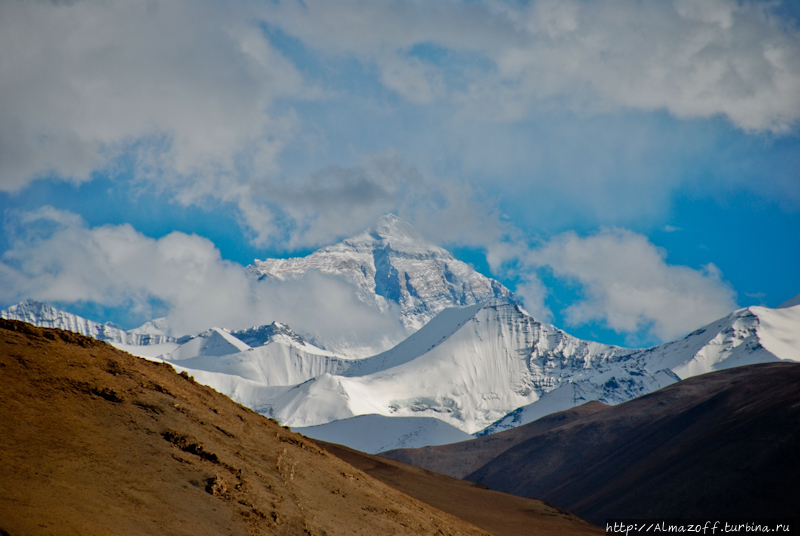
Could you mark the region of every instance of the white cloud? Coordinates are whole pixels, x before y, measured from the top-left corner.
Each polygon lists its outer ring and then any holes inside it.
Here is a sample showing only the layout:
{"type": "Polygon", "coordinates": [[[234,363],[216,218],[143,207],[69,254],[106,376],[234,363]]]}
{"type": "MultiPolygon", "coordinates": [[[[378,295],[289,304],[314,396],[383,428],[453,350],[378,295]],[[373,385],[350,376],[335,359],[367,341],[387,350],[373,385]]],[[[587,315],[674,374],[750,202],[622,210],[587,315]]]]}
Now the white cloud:
{"type": "Polygon", "coordinates": [[[190,190],[207,179],[238,175],[244,159],[272,161],[282,142],[274,134],[287,132],[269,108],[277,97],[309,98],[319,94],[307,87],[300,72],[268,43],[253,17],[251,3],[225,4],[204,1],[138,2],[81,0],[67,3],[10,1],[0,3],[0,94],[0,190],[17,191],[37,177],[51,174],[77,182],[89,180],[92,172],[106,167],[124,151],[149,146],[149,157],[157,156],[160,183],[183,179],[182,189],[190,190]]]}
{"type": "Polygon", "coordinates": [[[528,253],[523,260],[530,266],[549,268],[556,276],[579,283],[583,287],[584,298],[565,309],[567,319],[573,326],[599,320],[618,333],[636,334],[644,330],[661,340],[669,340],[725,315],[736,308],[735,293],[729,284],[722,280],[721,273],[712,263],[699,270],[666,263],[665,252],[656,247],[644,236],[622,229],[609,229],[587,237],[581,237],[571,232],[554,238],[528,253]]]}
{"type": "Polygon", "coordinates": [[[417,103],[430,103],[444,92],[444,86],[440,74],[432,67],[415,58],[407,58],[394,54],[390,54],[381,59],[379,63],[381,70],[380,80],[383,85],[396,92],[409,101],[417,103]]]}
{"type": "MultiPolygon", "coordinates": [[[[308,85],[299,70],[271,45],[258,23],[269,8],[260,2],[244,2],[231,5],[183,0],[165,3],[79,0],[71,3],[9,2],[0,3],[0,94],[0,190],[18,191],[38,178],[49,175],[75,182],[90,181],[94,171],[112,169],[120,156],[133,163],[134,179],[144,192],[156,192],[185,205],[213,205],[220,201],[236,205],[241,224],[251,231],[254,244],[292,249],[323,244],[361,230],[386,211],[410,212],[415,203],[430,205],[429,197],[444,198],[455,195],[457,187],[436,185],[395,155],[370,157],[353,167],[330,165],[306,176],[285,177],[277,162],[287,143],[301,131],[303,121],[291,107],[277,116],[272,107],[276,98],[290,101],[327,97],[323,90],[308,85]]],[[[445,91],[439,71],[424,62],[382,47],[379,77],[391,90],[414,102],[431,102],[445,91]]],[[[385,12],[368,8],[365,13],[381,17],[385,12]]],[[[441,8],[440,21],[447,18],[447,8],[441,8]]],[[[423,209],[412,209],[423,218],[423,209]]],[[[413,6],[397,6],[403,12],[413,6]]]]}
{"type": "Polygon", "coordinates": [[[415,45],[433,44],[492,62],[493,69],[471,67],[464,72],[448,65],[428,64],[426,78],[421,78],[421,68],[415,68],[405,91],[398,86],[396,77],[384,76],[383,83],[414,101],[431,102],[423,81],[437,70],[444,81],[467,77],[469,90],[453,92],[473,119],[516,121],[526,117],[550,98],[587,112],[622,106],[642,110],[665,109],[679,118],[705,118],[721,115],[746,130],[785,132],[794,127],[800,115],[800,38],[797,30],[771,14],[776,4],[727,0],[678,0],[671,2],[560,0],[537,0],[525,6],[495,2],[422,4],[411,2],[374,3],[353,0],[332,4],[312,0],[304,3],[284,2],[264,11],[268,21],[297,36],[320,53],[353,54],[377,65],[382,72],[391,72],[415,45]]]}
{"type": "Polygon", "coordinates": [[[540,321],[550,322],[553,316],[551,309],[545,303],[548,292],[546,288],[540,280],[533,274],[528,274],[516,286],[514,291],[517,296],[521,298],[527,311],[535,318],[540,321]]]}
{"type": "MultiPolygon", "coordinates": [[[[356,58],[368,67],[363,71],[405,100],[436,109],[438,122],[413,151],[464,163],[465,168],[494,179],[500,167],[515,177],[527,176],[545,196],[559,195],[599,213],[599,220],[618,222],[663,206],[679,178],[651,181],[642,174],[619,172],[619,157],[601,141],[589,140],[591,164],[577,165],[572,143],[565,150],[511,131],[486,130],[485,125],[446,120],[455,118],[492,122],[519,122],[550,106],[591,112],[626,107],[644,110],[666,109],[680,118],[722,115],[744,129],[784,131],[800,117],[800,47],[797,30],[772,16],[769,5],[727,1],[609,2],[536,0],[528,5],[492,2],[366,2],[361,0],[226,4],[207,1],[140,2],[80,0],[73,2],[0,2],[0,191],[18,191],[44,175],[80,183],[124,160],[133,162],[135,179],[183,204],[230,203],[237,207],[241,223],[252,231],[255,244],[290,248],[321,244],[358,230],[386,211],[403,213],[415,220],[440,223],[442,238],[452,240],[459,222],[482,234],[498,233],[492,202],[477,211],[475,198],[457,191],[464,178],[441,183],[431,174],[418,181],[407,163],[402,177],[367,161],[351,167],[328,166],[310,176],[285,178],[279,159],[289,144],[310,134],[312,119],[290,106],[303,100],[321,98],[339,99],[349,111],[363,103],[340,87],[316,88],[305,77],[334,80],[341,74],[339,60],[356,58]],[[318,66],[301,70],[268,40],[263,24],[301,39],[318,66]],[[438,208],[453,207],[444,218],[429,210],[427,195],[444,199],[438,208]],[[544,166],[543,162],[556,162],[560,176],[544,166]]],[[[390,123],[395,131],[372,152],[387,151],[421,124],[400,122],[390,123]]],[[[335,138],[337,124],[328,126],[322,137],[335,138]]],[[[561,132],[566,143],[582,134],[561,132]]],[[[362,147],[350,147],[355,155],[367,153],[362,147]]],[[[368,120],[384,119],[377,111],[368,120]]]]}
{"type": "Polygon", "coordinates": [[[353,291],[346,283],[320,274],[312,274],[300,281],[287,282],[257,281],[247,275],[243,266],[221,259],[219,251],[208,239],[175,231],[159,239],[146,237],[127,224],[89,228],[75,215],[46,207],[35,212],[18,214],[20,226],[11,237],[13,246],[0,258],[1,302],[10,303],[27,298],[61,302],[91,302],[110,307],[133,307],[144,320],[153,316],[148,305],[155,299],[165,303],[173,326],[179,333],[195,333],[213,326],[241,328],[278,321],[287,323],[300,332],[330,341],[357,340],[379,347],[399,340],[405,333],[393,309],[381,313],[358,300],[353,291]]]}

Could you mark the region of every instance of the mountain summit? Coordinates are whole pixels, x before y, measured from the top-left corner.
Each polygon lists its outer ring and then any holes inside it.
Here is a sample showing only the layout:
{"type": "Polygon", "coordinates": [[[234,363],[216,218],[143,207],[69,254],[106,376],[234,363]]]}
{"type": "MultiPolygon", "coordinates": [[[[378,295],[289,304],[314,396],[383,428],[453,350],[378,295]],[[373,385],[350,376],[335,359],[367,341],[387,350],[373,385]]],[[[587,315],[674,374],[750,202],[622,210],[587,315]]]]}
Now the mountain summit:
{"type": "Polygon", "coordinates": [[[373,227],[340,243],[323,248],[305,257],[257,260],[247,269],[258,278],[299,279],[312,270],[341,278],[355,286],[358,298],[384,312],[391,304],[399,305],[401,321],[409,332],[417,331],[437,314],[448,307],[473,305],[495,297],[517,305],[519,301],[512,292],[497,281],[483,276],[465,263],[454,258],[451,253],[425,239],[410,225],[390,213],[379,219],[373,227]]]}

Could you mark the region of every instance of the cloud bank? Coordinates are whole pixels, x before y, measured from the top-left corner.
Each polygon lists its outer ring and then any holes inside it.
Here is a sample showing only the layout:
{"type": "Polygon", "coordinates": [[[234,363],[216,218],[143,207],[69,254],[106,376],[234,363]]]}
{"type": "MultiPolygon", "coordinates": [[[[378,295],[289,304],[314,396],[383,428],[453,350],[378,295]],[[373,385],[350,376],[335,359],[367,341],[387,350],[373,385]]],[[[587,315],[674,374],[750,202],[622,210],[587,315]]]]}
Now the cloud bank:
{"type": "MultiPolygon", "coordinates": [[[[241,328],[280,320],[305,334],[342,347],[354,341],[380,350],[406,336],[394,309],[381,312],[359,301],[351,286],[335,278],[314,273],[298,281],[253,280],[241,265],[221,259],[219,251],[208,239],[175,231],[157,240],[143,235],[128,224],[88,228],[78,215],[46,207],[33,212],[20,213],[5,226],[12,236],[12,247],[0,258],[0,278],[7,283],[0,290],[0,300],[9,303],[27,298],[59,302],[91,302],[105,306],[133,308],[144,320],[152,318],[151,304],[154,299],[166,304],[171,324],[179,334],[199,332],[213,326],[241,328]]],[[[573,327],[597,321],[620,333],[647,333],[659,340],[669,340],[735,310],[735,293],[712,264],[700,270],[666,263],[666,254],[641,235],[621,229],[609,229],[584,238],[567,232],[533,248],[511,242],[509,236],[488,236],[484,246],[506,265],[513,264],[521,279],[516,289],[533,315],[547,321],[552,315],[546,304],[547,291],[536,272],[545,268],[559,278],[580,286],[584,296],[562,312],[573,327]]]]}
{"type": "MultiPolygon", "coordinates": [[[[538,0],[526,4],[454,1],[441,3],[341,1],[219,3],[207,1],[140,2],[79,0],[74,2],[3,2],[0,7],[0,190],[17,192],[41,177],[78,182],[90,181],[98,171],[122,177],[128,168],[135,182],[183,204],[231,203],[256,244],[289,249],[319,245],[352,232],[388,210],[418,212],[407,192],[417,187],[419,207],[431,189],[406,169],[403,176],[371,163],[323,166],[306,176],[286,176],[280,159],[288,146],[313,140],[313,117],[302,113],[302,102],[368,102],[377,96],[358,93],[378,85],[407,105],[435,111],[453,130],[529,120],[549,110],[571,110],[585,117],[617,110],[664,110],[678,118],[723,118],[747,132],[791,133],[800,115],[800,34],[796,26],[776,15],[776,3],[685,0],[666,2],[623,0],[612,2],[538,0]],[[365,79],[349,89],[333,82],[353,58],[362,66],[365,79]],[[302,66],[303,54],[312,55],[336,74],[330,77],[302,66]],[[295,38],[293,55],[278,34],[295,38]],[[358,178],[353,167],[370,168],[358,178]]],[[[444,185],[430,195],[448,197],[453,186],[444,185]]],[[[595,179],[601,189],[617,179],[595,179]]],[[[491,144],[488,133],[476,143],[491,144]]]]}
{"type": "Polygon", "coordinates": [[[740,128],[758,131],[787,132],[800,116],[800,39],[796,28],[773,13],[778,3],[702,0],[593,2],[586,0],[539,0],[523,4],[494,2],[421,4],[412,2],[375,3],[353,0],[332,4],[314,0],[307,2],[281,2],[267,11],[267,20],[294,35],[316,50],[336,54],[353,54],[378,66],[385,87],[412,101],[428,102],[436,98],[457,98],[470,113],[494,121],[516,121],[527,116],[544,99],[556,98],[565,104],[590,112],[620,106],[643,110],[665,109],[679,118],[707,118],[720,114],[740,128]],[[480,69],[476,63],[440,62],[414,47],[433,45],[454,52],[470,54],[488,66],[480,69]],[[404,84],[397,83],[397,73],[403,73],[404,84]]]}
{"type": "Polygon", "coordinates": [[[307,87],[299,71],[270,45],[245,5],[200,1],[151,2],[87,1],[68,2],[3,2],[0,6],[0,59],[2,63],[0,119],[0,189],[16,191],[38,177],[52,175],[76,182],[90,180],[92,172],[107,168],[122,154],[133,154],[141,177],[176,184],[187,199],[202,195],[236,173],[239,161],[248,160],[269,170],[291,128],[291,117],[277,117],[271,111],[272,101],[282,96],[313,98],[315,89],[307,87]],[[146,173],[155,169],[165,171],[156,176],[146,173]]]}
{"type": "Polygon", "coordinates": [[[564,310],[567,321],[572,325],[580,325],[595,321],[601,322],[617,332],[633,334],[644,331],[661,341],[670,340],[729,313],[737,308],[734,291],[714,265],[710,264],[699,270],[684,266],[667,264],[665,252],[656,247],[644,236],[623,229],[608,229],[587,237],[581,237],[574,233],[565,233],[526,253],[523,261],[533,267],[546,268],[558,277],[581,286],[584,297],[564,310]]]}
{"type": "Polygon", "coordinates": [[[286,323],[301,333],[340,345],[355,340],[378,349],[399,341],[406,334],[393,309],[386,310],[383,314],[361,302],[346,283],[320,274],[312,274],[300,281],[280,282],[253,280],[241,265],[221,259],[219,250],[206,238],[177,232],[155,239],[144,236],[127,224],[90,228],[76,215],[46,207],[34,212],[22,213],[6,227],[14,232],[12,247],[4,253],[0,262],[0,278],[5,283],[0,290],[0,300],[9,303],[27,298],[59,302],[91,302],[112,307],[133,307],[145,321],[151,317],[150,303],[155,299],[167,305],[169,322],[177,334],[196,333],[214,326],[236,329],[278,321],[286,323]]]}
{"type": "MultiPolygon", "coordinates": [[[[21,192],[42,178],[79,183],[110,176],[122,187],[157,194],[177,204],[231,208],[254,245],[285,251],[317,247],[358,232],[390,210],[425,231],[436,242],[482,248],[496,274],[513,266],[530,310],[548,318],[547,291],[538,274],[542,269],[581,286],[585,297],[564,312],[571,323],[601,322],[620,332],[646,331],[666,339],[730,311],[735,304],[733,292],[713,267],[695,269],[673,265],[643,236],[618,229],[584,237],[568,233],[531,248],[488,192],[498,186],[506,198],[551,220],[566,212],[593,212],[602,224],[627,222],[641,214],[666,210],[676,189],[690,183],[722,192],[739,180],[758,193],[797,204],[797,182],[789,170],[796,157],[783,155],[777,168],[737,175],[741,161],[719,149],[728,140],[676,128],[665,134],[660,125],[601,119],[622,112],[654,112],[680,119],[714,119],[771,144],[795,135],[800,114],[800,34],[796,22],[779,16],[780,3],[725,0],[638,1],[536,0],[527,3],[375,1],[365,0],[257,2],[79,0],[72,2],[1,2],[0,16],[0,192],[21,192]],[[381,132],[384,122],[400,133],[378,148],[347,135],[335,155],[299,174],[287,169],[284,154],[307,144],[309,155],[345,131],[381,132]],[[688,167],[670,164],[682,144],[723,157],[697,176],[686,177],[688,167]],[[329,123],[317,122],[311,102],[338,105],[329,123]],[[465,165],[437,166],[438,158],[463,160],[465,165]],[[453,176],[463,169],[476,171],[480,179],[453,176]],[[353,123],[374,122],[378,126],[337,122],[337,112],[353,123]],[[348,114],[356,108],[368,110],[353,120],[348,114]],[[405,124],[406,111],[420,114],[405,124]],[[340,80],[357,73],[350,86],[340,80]]],[[[19,232],[2,260],[3,300],[19,297],[132,305],[145,311],[151,298],[162,300],[193,329],[204,329],[208,323],[235,326],[252,316],[297,324],[328,308],[308,309],[295,320],[277,316],[287,295],[277,288],[252,287],[237,265],[223,261],[213,244],[199,237],[176,233],[154,240],[125,225],[89,228],[73,214],[46,209],[18,217],[29,230],[19,232]],[[230,305],[241,299],[247,314],[230,305]]],[[[330,293],[358,318],[361,305],[346,302],[344,290],[324,278],[309,284],[330,293]]]]}

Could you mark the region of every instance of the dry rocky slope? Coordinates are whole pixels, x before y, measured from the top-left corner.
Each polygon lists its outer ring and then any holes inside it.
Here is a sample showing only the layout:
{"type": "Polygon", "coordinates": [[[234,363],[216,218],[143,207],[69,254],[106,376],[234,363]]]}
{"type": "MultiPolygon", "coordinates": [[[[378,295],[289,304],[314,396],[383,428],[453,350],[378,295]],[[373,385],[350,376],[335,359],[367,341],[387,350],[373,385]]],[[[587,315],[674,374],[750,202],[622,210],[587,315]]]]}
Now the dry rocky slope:
{"type": "Polygon", "coordinates": [[[325,449],[357,468],[406,494],[470,522],[499,536],[525,536],[533,534],[545,536],[594,535],[605,534],[605,530],[590,524],[563,510],[535,499],[519,497],[487,489],[481,485],[447,476],[393,460],[357,451],[344,446],[318,441],[325,449]]]}
{"type": "Polygon", "coordinates": [[[0,495],[0,535],[86,535],[101,534],[238,535],[433,534],[488,535],[483,530],[403,494],[374,479],[303,438],[185,376],[178,375],[169,365],[153,363],[116,350],[104,343],[69,332],[39,328],[20,322],[1,320],[0,325],[0,495]]]}
{"type": "Polygon", "coordinates": [[[730,518],[796,518],[800,501],[800,463],[796,460],[800,447],[800,363],[766,363],[728,369],[689,378],[637,399],[611,407],[590,403],[502,433],[459,444],[388,452],[383,455],[453,474],[504,492],[545,500],[598,524],[609,518],[730,518]],[[451,460],[460,456],[458,465],[451,460]]]}

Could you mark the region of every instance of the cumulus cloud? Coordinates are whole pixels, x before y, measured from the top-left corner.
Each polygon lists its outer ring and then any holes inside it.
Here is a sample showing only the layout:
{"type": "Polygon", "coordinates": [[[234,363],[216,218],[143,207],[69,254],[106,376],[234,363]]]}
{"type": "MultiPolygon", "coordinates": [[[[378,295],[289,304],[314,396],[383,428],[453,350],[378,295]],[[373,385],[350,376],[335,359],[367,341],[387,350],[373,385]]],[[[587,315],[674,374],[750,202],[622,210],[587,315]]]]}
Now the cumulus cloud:
{"type": "Polygon", "coordinates": [[[381,216],[390,212],[424,230],[429,238],[438,243],[459,244],[489,248],[511,231],[511,227],[503,222],[493,199],[458,180],[438,177],[421,171],[394,152],[363,157],[360,163],[351,166],[329,165],[308,175],[287,179],[265,180],[253,186],[245,203],[239,205],[247,225],[256,232],[255,243],[292,250],[327,245],[339,239],[361,232],[381,216]]]}
{"type": "MultiPolygon", "coordinates": [[[[659,195],[616,195],[620,189],[637,194],[651,187],[627,180],[612,152],[600,143],[590,165],[576,167],[573,150],[557,151],[552,145],[505,132],[510,141],[463,119],[505,123],[526,120],[545,108],[578,109],[584,114],[612,109],[665,110],[681,118],[723,116],[743,130],[786,132],[800,116],[800,42],[796,28],[774,16],[771,3],[683,0],[673,2],[538,0],[529,3],[469,2],[275,2],[246,1],[229,4],[206,1],[139,2],[80,0],[73,2],[0,2],[0,191],[19,191],[41,176],[79,182],[91,180],[97,170],[113,174],[118,166],[132,166],[134,179],[182,204],[231,203],[258,245],[291,248],[318,245],[358,230],[387,210],[405,214],[455,235],[455,221],[481,232],[493,217],[439,216],[429,210],[428,197],[444,199],[440,206],[474,208],[475,199],[458,191],[463,178],[434,186],[408,165],[367,159],[354,165],[321,165],[318,172],[287,178],[280,159],[288,145],[311,134],[313,120],[291,106],[314,99],[338,99],[351,107],[357,96],[339,87],[317,87],[341,76],[340,68],[354,57],[366,67],[362,73],[406,101],[436,111],[451,126],[434,125],[430,153],[446,153],[461,142],[459,160],[485,174],[508,162],[522,162],[512,170],[554,175],[540,163],[556,161],[561,175],[550,189],[567,198],[576,190],[591,210],[623,214],[648,212],[640,197],[661,207],[670,187],[652,187],[659,195]],[[297,67],[298,59],[271,42],[276,34],[298,38],[322,69],[297,67]],[[462,144],[475,131],[475,147],[462,144]]],[[[579,135],[561,133],[567,145],[579,135]]],[[[493,213],[491,202],[481,213],[493,213]]]]}
{"type": "Polygon", "coordinates": [[[17,229],[12,236],[12,247],[0,258],[0,278],[5,282],[0,291],[0,300],[9,303],[26,298],[60,302],[91,302],[110,307],[134,307],[144,320],[151,318],[150,304],[154,299],[166,304],[171,324],[178,334],[199,332],[213,326],[241,328],[277,321],[287,323],[301,333],[338,344],[355,341],[378,348],[398,342],[405,334],[394,310],[380,312],[359,301],[347,283],[316,273],[296,282],[257,281],[248,276],[243,266],[221,259],[219,250],[206,238],[177,232],[155,239],[143,235],[127,224],[89,228],[73,214],[46,207],[37,211],[17,214],[17,220],[22,226],[9,225],[7,229],[17,229]]]}
{"type": "Polygon", "coordinates": [[[558,236],[527,253],[523,261],[533,267],[547,267],[558,277],[578,283],[582,287],[584,297],[564,310],[567,320],[575,326],[598,320],[619,333],[637,334],[645,330],[660,340],[669,340],[725,315],[736,308],[735,294],[730,285],[723,280],[720,271],[712,263],[700,269],[666,263],[666,253],[655,246],[644,236],[623,229],[607,229],[585,238],[570,232],[558,236]]]}
{"type": "MultiPolygon", "coordinates": [[[[5,228],[12,245],[0,258],[0,279],[7,283],[0,289],[0,301],[11,303],[28,297],[53,302],[89,302],[108,307],[125,307],[134,310],[143,321],[153,316],[152,300],[166,305],[170,320],[177,333],[194,333],[217,325],[236,329],[280,320],[304,334],[341,347],[355,342],[381,350],[406,336],[394,308],[381,312],[359,301],[349,284],[315,272],[298,281],[258,281],[248,276],[242,266],[222,259],[219,250],[206,238],[177,232],[155,239],[143,235],[127,224],[89,228],[77,215],[45,206],[37,211],[18,213],[7,219],[5,228]]],[[[461,214],[458,203],[442,214],[443,236],[459,236],[471,246],[484,248],[495,272],[519,278],[515,290],[534,317],[549,321],[553,315],[547,304],[548,291],[537,275],[537,270],[548,269],[557,277],[581,286],[584,297],[562,311],[571,326],[598,321],[638,342],[642,332],[660,340],[669,340],[735,310],[735,293],[712,264],[699,270],[667,263],[666,254],[641,235],[621,229],[605,230],[584,238],[567,232],[531,249],[524,246],[516,230],[489,214],[482,215],[491,227],[482,234],[456,234],[459,218],[472,222],[480,220],[461,214]]]]}
{"type": "Polygon", "coordinates": [[[538,0],[522,5],[495,2],[418,4],[413,2],[374,3],[352,0],[330,4],[313,0],[305,3],[283,2],[265,11],[267,20],[297,36],[315,49],[337,54],[352,53],[376,65],[384,72],[383,83],[413,101],[429,102],[434,95],[425,82],[439,76],[445,86],[457,87],[456,81],[466,77],[467,91],[456,89],[442,94],[458,99],[472,117],[513,122],[528,116],[545,101],[554,99],[585,112],[600,111],[619,106],[643,110],[665,109],[679,118],[705,118],[721,115],[744,130],[787,132],[800,116],[800,40],[796,29],[773,14],[774,3],[727,0],[678,0],[671,2],[560,0],[538,0]],[[452,66],[420,63],[412,54],[413,46],[432,44],[473,55],[474,63],[454,73],[452,66]],[[414,61],[401,66],[410,75],[403,86],[397,86],[397,78],[384,73],[398,72],[398,60],[414,61]],[[478,67],[488,59],[492,68],[478,67]]]}
{"type": "Polygon", "coordinates": [[[282,144],[286,118],[273,115],[269,105],[278,97],[311,98],[319,94],[306,85],[299,71],[270,45],[252,14],[252,4],[242,3],[231,5],[200,1],[151,2],[85,1],[59,3],[10,1],[0,4],[0,60],[4,70],[0,82],[0,190],[17,191],[39,176],[53,175],[77,182],[89,180],[93,171],[107,168],[119,155],[138,151],[142,169],[159,168],[158,181],[185,180],[193,182],[239,174],[243,160],[269,165],[282,144]]]}

